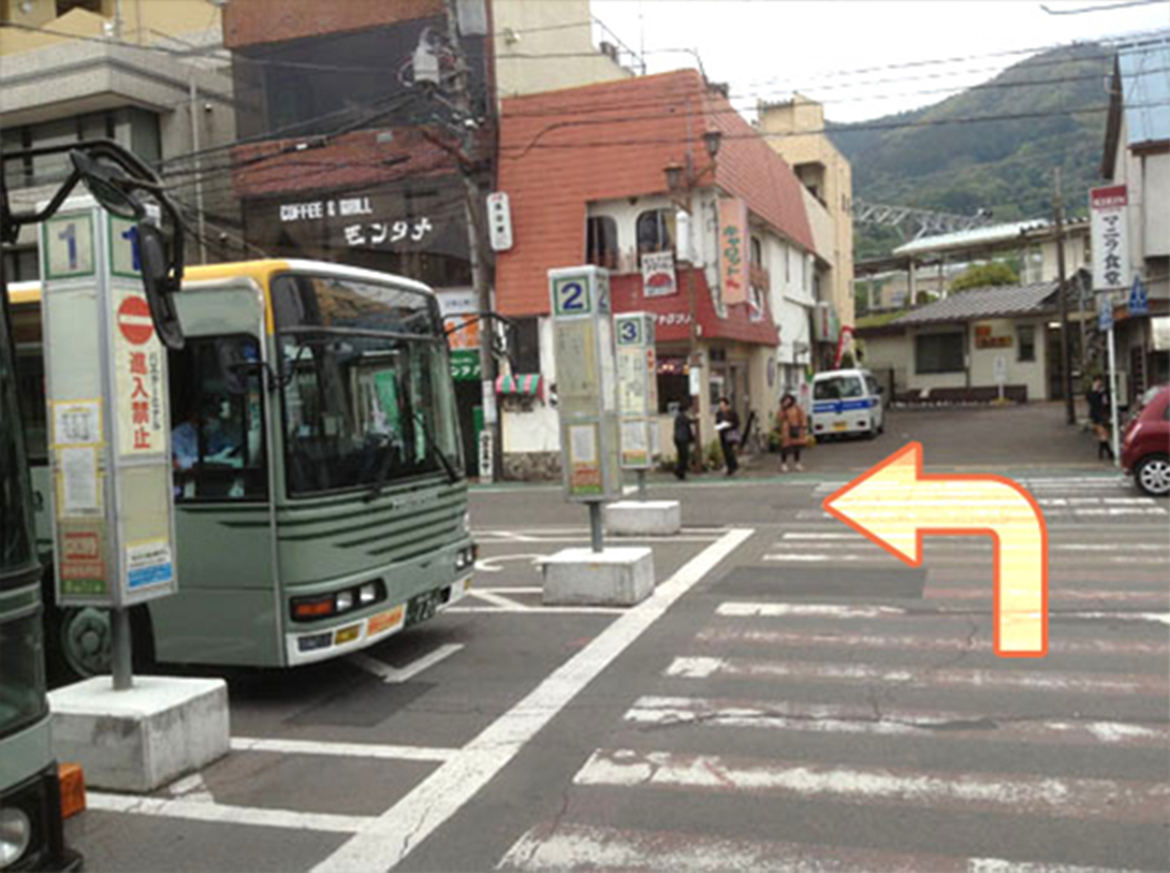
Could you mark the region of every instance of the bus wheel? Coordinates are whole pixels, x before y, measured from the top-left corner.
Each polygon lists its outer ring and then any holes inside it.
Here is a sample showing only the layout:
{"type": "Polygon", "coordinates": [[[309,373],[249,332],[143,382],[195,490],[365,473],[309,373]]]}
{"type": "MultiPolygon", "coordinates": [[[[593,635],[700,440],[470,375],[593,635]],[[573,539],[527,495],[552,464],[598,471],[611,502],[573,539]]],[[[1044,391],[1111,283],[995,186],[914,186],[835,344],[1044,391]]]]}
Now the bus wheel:
{"type": "Polygon", "coordinates": [[[111,672],[112,659],[112,627],[108,612],[90,607],[77,608],[67,608],[59,612],[58,631],[55,647],[65,666],[75,677],[82,679],[111,672]]]}
{"type": "MultiPolygon", "coordinates": [[[[47,635],[50,651],[48,660],[50,685],[55,687],[99,675],[109,675],[112,670],[112,630],[110,614],[107,610],[88,607],[52,608],[47,635]]],[[[133,655],[132,669],[137,673],[148,672],[154,665],[154,648],[149,615],[143,606],[130,608],[133,655]]]]}

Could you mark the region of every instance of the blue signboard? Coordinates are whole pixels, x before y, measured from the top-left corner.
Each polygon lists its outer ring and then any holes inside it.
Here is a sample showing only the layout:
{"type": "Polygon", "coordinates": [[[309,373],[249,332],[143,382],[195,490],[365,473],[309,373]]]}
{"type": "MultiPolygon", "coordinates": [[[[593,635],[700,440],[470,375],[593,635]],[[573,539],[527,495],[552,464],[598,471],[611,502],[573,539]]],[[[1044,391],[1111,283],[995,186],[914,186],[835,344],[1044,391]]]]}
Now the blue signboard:
{"type": "Polygon", "coordinates": [[[1147,288],[1142,280],[1140,275],[1135,275],[1128,301],[1128,313],[1131,316],[1144,315],[1149,315],[1148,296],[1147,288]]]}
{"type": "Polygon", "coordinates": [[[1106,293],[1099,296],[1098,301],[1098,327],[1099,331],[1104,332],[1111,330],[1113,326],[1113,317],[1112,302],[1109,294],[1106,293]]]}

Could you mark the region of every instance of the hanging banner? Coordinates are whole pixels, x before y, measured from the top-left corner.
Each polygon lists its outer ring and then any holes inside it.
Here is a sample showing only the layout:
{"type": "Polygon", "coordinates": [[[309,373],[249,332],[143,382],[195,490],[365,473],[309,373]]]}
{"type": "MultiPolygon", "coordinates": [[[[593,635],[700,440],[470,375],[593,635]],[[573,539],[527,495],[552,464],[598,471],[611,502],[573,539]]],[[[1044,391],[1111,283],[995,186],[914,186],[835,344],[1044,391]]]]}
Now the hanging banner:
{"type": "Polygon", "coordinates": [[[1100,290],[1126,287],[1131,275],[1129,261],[1128,232],[1126,216],[1127,200],[1126,185],[1090,188],[1091,249],[1093,254],[1093,289],[1100,290]]]}
{"type": "Polygon", "coordinates": [[[719,257],[722,304],[727,305],[748,302],[748,260],[747,256],[748,234],[747,207],[745,202],[737,197],[719,201],[719,257]]]}
{"type": "Polygon", "coordinates": [[[678,292],[673,253],[669,252],[656,252],[641,254],[643,281],[643,292],[645,297],[657,297],[674,295],[678,292]]]}

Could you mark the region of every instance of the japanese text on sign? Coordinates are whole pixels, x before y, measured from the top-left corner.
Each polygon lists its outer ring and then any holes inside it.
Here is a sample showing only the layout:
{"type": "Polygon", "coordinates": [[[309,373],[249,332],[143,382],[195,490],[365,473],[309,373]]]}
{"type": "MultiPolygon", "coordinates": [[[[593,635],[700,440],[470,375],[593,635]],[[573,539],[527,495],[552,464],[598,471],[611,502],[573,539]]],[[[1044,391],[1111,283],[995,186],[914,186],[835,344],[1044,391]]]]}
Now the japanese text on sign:
{"type": "Polygon", "coordinates": [[[404,219],[347,225],[344,229],[346,243],[350,246],[376,246],[391,245],[404,242],[417,243],[422,242],[435,228],[429,217],[423,217],[418,219],[408,220],[404,219]]]}
{"type": "Polygon", "coordinates": [[[1098,290],[1123,287],[1128,283],[1130,274],[1126,212],[1127,204],[1127,188],[1123,185],[1090,189],[1091,223],[1091,245],[1093,253],[1093,286],[1098,290]]]}
{"type": "Polygon", "coordinates": [[[139,292],[120,290],[115,293],[114,367],[116,372],[117,396],[118,448],[121,455],[128,456],[158,453],[164,449],[165,442],[164,387],[162,383],[162,350],[154,330],[145,296],[139,292]]]}
{"type": "Polygon", "coordinates": [[[734,198],[719,201],[719,256],[722,296],[722,303],[726,305],[746,302],[748,283],[746,256],[747,238],[747,207],[743,200],[734,198]]]}

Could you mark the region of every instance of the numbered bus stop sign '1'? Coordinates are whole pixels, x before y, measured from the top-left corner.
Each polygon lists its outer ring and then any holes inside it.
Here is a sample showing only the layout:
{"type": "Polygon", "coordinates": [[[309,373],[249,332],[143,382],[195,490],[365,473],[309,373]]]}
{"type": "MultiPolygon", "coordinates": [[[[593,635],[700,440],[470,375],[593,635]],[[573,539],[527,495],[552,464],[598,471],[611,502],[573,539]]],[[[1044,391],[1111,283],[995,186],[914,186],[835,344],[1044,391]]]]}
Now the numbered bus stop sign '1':
{"type": "Polygon", "coordinates": [[[141,278],[136,223],[111,216],[88,197],[70,199],[41,229],[42,299],[51,471],[58,604],[120,608],[174,593],[176,581],[167,365],[165,350],[156,334],[141,278]]]}
{"type": "Polygon", "coordinates": [[[652,313],[638,312],[614,315],[617,348],[618,398],[621,446],[620,458],[621,466],[627,469],[650,469],[657,453],[657,373],[655,353],[655,317],[652,313]]]}
{"type": "Polygon", "coordinates": [[[601,502],[616,499],[621,493],[619,453],[616,362],[608,274],[605,270],[592,266],[549,270],[550,307],[553,315],[554,349],[563,474],[567,499],[574,502],[601,502]]]}

